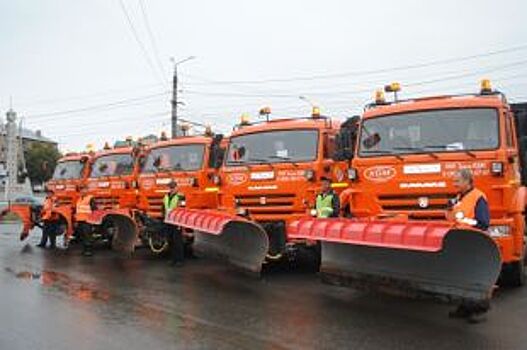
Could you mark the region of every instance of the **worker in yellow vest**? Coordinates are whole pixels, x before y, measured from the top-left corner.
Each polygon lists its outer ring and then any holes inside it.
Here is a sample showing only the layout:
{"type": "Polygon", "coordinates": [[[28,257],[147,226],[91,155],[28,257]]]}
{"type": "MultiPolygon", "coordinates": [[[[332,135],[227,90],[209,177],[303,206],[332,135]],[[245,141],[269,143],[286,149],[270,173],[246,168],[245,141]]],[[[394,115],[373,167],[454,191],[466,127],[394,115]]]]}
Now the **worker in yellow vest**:
{"type": "Polygon", "coordinates": [[[96,208],[95,201],[92,195],[87,195],[80,198],[76,206],[76,211],[77,231],[80,237],[83,247],[82,255],[86,256],[93,256],[93,226],[86,222],[92,213],[96,208]]]}
{"type": "Polygon", "coordinates": [[[315,205],[316,213],[316,217],[321,218],[338,217],[340,210],[340,205],[339,196],[332,190],[331,185],[331,180],[326,177],[321,177],[321,191],[316,197],[315,205]]]}
{"type": "MultiPolygon", "coordinates": [[[[164,227],[171,249],[171,256],[172,254],[171,264],[179,267],[183,266],[184,258],[184,245],[181,228],[171,224],[165,224],[164,227]]],[[[171,211],[181,205],[181,204],[184,199],[183,195],[179,194],[177,191],[177,183],[172,180],[169,184],[169,192],[163,197],[163,212],[165,219],[171,211]]]]}
{"type": "MultiPolygon", "coordinates": [[[[473,173],[468,169],[460,169],[454,176],[454,185],[458,191],[458,194],[451,209],[450,218],[461,224],[470,226],[484,231],[488,229],[490,221],[490,213],[487,198],[483,192],[474,187],[473,173]]],[[[467,319],[470,323],[476,323],[481,321],[484,314],[489,310],[490,306],[488,301],[481,302],[463,301],[457,309],[449,313],[450,317],[467,319]]]]}
{"type": "Polygon", "coordinates": [[[488,229],[490,222],[490,213],[487,198],[483,192],[474,187],[472,172],[468,169],[461,169],[454,175],[454,185],[458,191],[458,194],[453,204],[451,216],[456,222],[474,227],[484,231],[488,229]]]}

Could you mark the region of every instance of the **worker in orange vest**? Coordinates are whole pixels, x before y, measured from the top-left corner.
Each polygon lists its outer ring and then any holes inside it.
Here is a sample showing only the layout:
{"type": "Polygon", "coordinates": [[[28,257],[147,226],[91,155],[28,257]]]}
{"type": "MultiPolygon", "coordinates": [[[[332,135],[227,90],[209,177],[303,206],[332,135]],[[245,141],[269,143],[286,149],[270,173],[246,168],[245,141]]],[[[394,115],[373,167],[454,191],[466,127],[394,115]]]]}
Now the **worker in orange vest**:
{"type": "MultiPolygon", "coordinates": [[[[454,185],[458,191],[458,194],[451,209],[450,218],[463,225],[468,225],[481,230],[487,230],[490,222],[490,213],[487,198],[483,192],[474,187],[473,174],[469,169],[461,169],[454,175],[454,185]]],[[[466,319],[473,324],[481,321],[481,316],[489,310],[490,306],[489,301],[479,302],[464,301],[459,305],[457,309],[449,313],[449,317],[466,319]]]]}
{"type": "Polygon", "coordinates": [[[47,188],[46,193],[47,195],[40,212],[39,224],[38,225],[42,230],[42,235],[41,240],[37,247],[43,248],[47,247],[46,246],[49,239],[51,249],[56,249],[56,237],[58,233],[59,229],[59,223],[57,218],[53,214],[53,200],[52,198],[53,192],[47,188]]]}
{"type": "Polygon", "coordinates": [[[468,169],[461,169],[454,175],[454,185],[458,191],[458,194],[454,201],[451,216],[457,223],[468,225],[484,231],[488,229],[490,222],[490,213],[487,198],[483,192],[474,187],[472,172],[468,169]]]}

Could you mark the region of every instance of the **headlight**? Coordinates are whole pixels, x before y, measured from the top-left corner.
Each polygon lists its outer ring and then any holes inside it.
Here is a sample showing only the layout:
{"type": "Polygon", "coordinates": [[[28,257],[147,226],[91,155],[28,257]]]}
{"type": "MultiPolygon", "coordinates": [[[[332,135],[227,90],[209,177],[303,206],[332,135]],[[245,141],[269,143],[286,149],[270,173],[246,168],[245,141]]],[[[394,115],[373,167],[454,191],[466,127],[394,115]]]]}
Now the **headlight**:
{"type": "Polygon", "coordinates": [[[455,213],[455,219],[458,220],[462,220],[464,219],[464,215],[463,212],[459,211],[455,213]]]}
{"type": "Polygon", "coordinates": [[[316,209],[311,209],[310,211],[310,215],[314,217],[317,217],[317,213],[318,214],[316,209]]]}
{"type": "Polygon", "coordinates": [[[313,170],[309,169],[304,172],[304,174],[305,178],[309,181],[313,181],[315,178],[315,172],[313,170]]]}
{"type": "Polygon", "coordinates": [[[243,216],[247,216],[248,214],[248,210],[245,208],[237,208],[236,212],[237,214],[238,215],[243,216]]]}
{"type": "Polygon", "coordinates": [[[357,180],[358,176],[358,174],[357,169],[353,168],[349,168],[348,171],[348,178],[350,181],[354,181],[357,180]]]}
{"type": "Polygon", "coordinates": [[[181,200],[179,203],[180,208],[181,207],[185,207],[186,205],[186,201],[185,200],[181,200]]]}
{"type": "Polygon", "coordinates": [[[216,185],[220,185],[221,179],[219,175],[215,174],[212,177],[212,182],[216,185]]]}
{"type": "Polygon", "coordinates": [[[504,164],[501,162],[492,162],[491,165],[491,173],[496,176],[502,176],[504,172],[504,164]]]}
{"type": "Polygon", "coordinates": [[[504,225],[497,225],[495,226],[490,226],[488,230],[489,235],[494,238],[510,236],[510,226],[504,225]]]}

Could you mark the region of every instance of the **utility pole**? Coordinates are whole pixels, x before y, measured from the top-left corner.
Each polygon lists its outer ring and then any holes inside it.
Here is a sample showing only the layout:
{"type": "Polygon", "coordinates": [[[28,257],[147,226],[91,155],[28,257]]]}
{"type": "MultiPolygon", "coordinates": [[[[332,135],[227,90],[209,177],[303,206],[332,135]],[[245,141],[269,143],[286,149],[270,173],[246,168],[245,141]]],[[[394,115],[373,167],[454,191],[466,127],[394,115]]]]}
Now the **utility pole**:
{"type": "Polygon", "coordinates": [[[177,138],[178,134],[177,129],[177,105],[178,107],[177,94],[178,81],[177,72],[177,66],[175,63],[174,65],[173,84],[172,99],[171,103],[172,103],[171,127],[171,132],[172,138],[177,138]]]}
{"type": "Polygon", "coordinates": [[[171,124],[172,138],[178,138],[178,120],[177,122],[178,117],[177,112],[178,104],[183,103],[178,101],[178,79],[177,68],[180,64],[193,59],[197,57],[193,56],[190,56],[182,60],[176,62],[172,57],[171,60],[174,66],[173,81],[172,102],[171,100],[172,107],[171,120],[171,124]]]}

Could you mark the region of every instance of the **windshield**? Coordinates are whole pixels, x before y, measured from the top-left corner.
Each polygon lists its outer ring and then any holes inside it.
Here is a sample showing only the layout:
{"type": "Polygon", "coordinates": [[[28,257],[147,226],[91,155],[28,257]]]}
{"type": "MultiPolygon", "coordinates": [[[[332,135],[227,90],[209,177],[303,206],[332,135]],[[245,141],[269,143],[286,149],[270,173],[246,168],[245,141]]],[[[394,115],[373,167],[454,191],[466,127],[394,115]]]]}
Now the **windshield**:
{"type": "Polygon", "coordinates": [[[235,165],[243,163],[272,163],[288,161],[300,162],[305,161],[310,161],[316,159],[318,139],[318,130],[289,130],[287,131],[271,131],[255,133],[230,138],[229,150],[227,160],[227,165],[235,165]]]}
{"type": "Polygon", "coordinates": [[[52,179],[58,180],[65,179],[77,179],[81,177],[81,173],[84,165],[81,161],[77,160],[73,160],[69,161],[65,161],[59,162],[56,166],[53,174],[52,179]]]}
{"type": "Polygon", "coordinates": [[[374,118],[365,120],[362,126],[359,156],[373,156],[383,154],[401,154],[466,151],[496,149],[499,143],[498,116],[496,109],[484,108],[438,110],[408,113],[374,118]]]}
{"type": "Polygon", "coordinates": [[[91,173],[90,177],[94,178],[106,176],[112,176],[127,175],[132,173],[133,167],[133,158],[131,154],[115,154],[111,155],[102,156],[96,159],[92,167],[91,173]]]}
{"type": "Polygon", "coordinates": [[[179,171],[192,171],[202,169],[203,160],[205,149],[205,145],[201,144],[194,144],[192,145],[184,145],[170,146],[152,149],[147,157],[143,168],[143,172],[148,173],[156,172],[179,171]]]}

